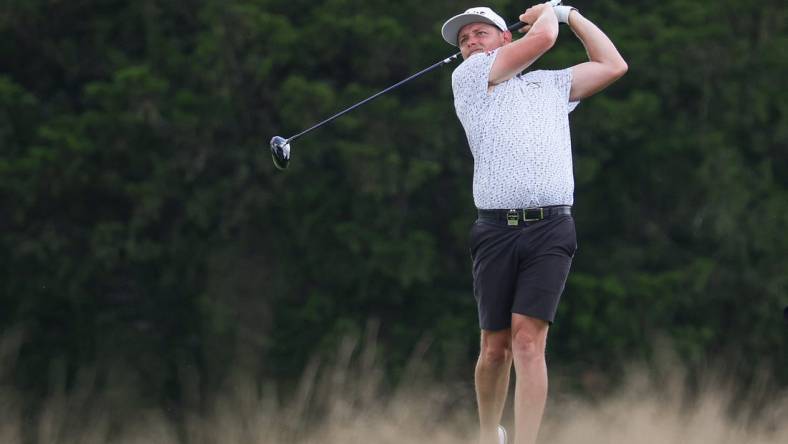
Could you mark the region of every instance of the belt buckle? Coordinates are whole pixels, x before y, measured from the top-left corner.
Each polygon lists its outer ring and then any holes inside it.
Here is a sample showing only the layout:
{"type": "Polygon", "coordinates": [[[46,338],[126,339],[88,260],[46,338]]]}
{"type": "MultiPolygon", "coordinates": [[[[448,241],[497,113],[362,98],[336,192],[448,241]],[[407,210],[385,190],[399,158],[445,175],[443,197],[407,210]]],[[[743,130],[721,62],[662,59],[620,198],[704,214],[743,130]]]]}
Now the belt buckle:
{"type": "Polygon", "coordinates": [[[526,222],[532,222],[539,221],[544,219],[544,209],[545,208],[541,207],[540,208],[532,209],[530,210],[539,210],[539,214],[537,218],[529,218],[528,215],[529,209],[524,209],[523,212],[523,220],[526,222]]]}
{"type": "Polygon", "coordinates": [[[507,213],[507,222],[509,226],[518,226],[519,224],[519,214],[518,210],[514,209],[510,209],[507,213]]]}

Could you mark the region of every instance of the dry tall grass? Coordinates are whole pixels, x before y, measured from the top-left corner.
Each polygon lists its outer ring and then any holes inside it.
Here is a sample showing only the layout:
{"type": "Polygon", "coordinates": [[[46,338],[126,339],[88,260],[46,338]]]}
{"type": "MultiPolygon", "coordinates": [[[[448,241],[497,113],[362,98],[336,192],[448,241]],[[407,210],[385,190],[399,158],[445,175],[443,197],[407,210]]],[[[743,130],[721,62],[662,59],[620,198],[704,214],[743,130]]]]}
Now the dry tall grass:
{"type": "MultiPolygon", "coordinates": [[[[286,396],[276,392],[276,387],[243,375],[232,378],[222,396],[208,403],[210,407],[197,414],[195,409],[175,421],[169,411],[138,409],[128,388],[97,391],[89,388],[94,374],[84,373],[82,389],[52,393],[39,412],[25,414],[21,396],[7,385],[0,385],[0,444],[17,444],[28,442],[53,444],[136,443],[156,444],[195,443],[252,444],[297,443],[301,444],[404,443],[469,444],[474,442],[476,420],[470,383],[456,388],[430,377],[420,368],[417,354],[402,385],[393,390],[385,387],[373,344],[359,351],[357,341],[346,341],[330,365],[315,360],[306,369],[298,390],[286,396]]],[[[771,393],[767,404],[757,412],[739,407],[733,415],[730,406],[747,401],[733,399],[721,380],[712,380],[698,393],[691,395],[683,388],[681,375],[665,378],[646,377],[654,372],[632,371],[632,376],[612,395],[600,401],[586,401],[561,394],[560,382],[553,386],[540,442],[561,444],[666,443],[698,444],[788,443],[788,396],[771,393]]],[[[0,363],[5,370],[13,351],[12,341],[0,341],[0,363]]],[[[114,387],[126,385],[125,380],[108,385],[114,387]]]]}

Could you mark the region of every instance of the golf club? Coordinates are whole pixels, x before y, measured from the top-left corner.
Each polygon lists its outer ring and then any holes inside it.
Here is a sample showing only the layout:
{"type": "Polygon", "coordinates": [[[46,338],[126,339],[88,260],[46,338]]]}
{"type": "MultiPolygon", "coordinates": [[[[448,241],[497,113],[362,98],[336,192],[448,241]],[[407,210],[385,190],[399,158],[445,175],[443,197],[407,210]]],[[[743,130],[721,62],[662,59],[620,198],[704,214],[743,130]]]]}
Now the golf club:
{"type": "MultiPolygon", "coordinates": [[[[278,136],[274,136],[270,142],[270,146],[274,164],[278,169],[283,170],[289,166],[291,151],[290,143],[296,139],[322,126],[355,109],[396,88],[407,82],[412,80],[434,69],[452,62],[462,55],[460,51],[448,57],[375,94],[324,120],[288,138],[278,136]]],[[[519,21],[508,26],[508,31],[515,31],[527,25],[519,21]]],[[[555,6],[561,5],[561,0],[552,0],[545,3],[555,6]]]]}

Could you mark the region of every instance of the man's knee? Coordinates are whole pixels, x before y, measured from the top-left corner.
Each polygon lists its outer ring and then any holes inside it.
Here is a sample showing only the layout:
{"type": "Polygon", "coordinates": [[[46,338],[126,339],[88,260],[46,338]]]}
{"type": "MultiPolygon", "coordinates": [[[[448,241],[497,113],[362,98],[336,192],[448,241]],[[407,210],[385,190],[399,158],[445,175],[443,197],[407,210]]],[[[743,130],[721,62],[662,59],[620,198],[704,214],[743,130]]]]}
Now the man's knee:
{"type": "Polygon", "coordinates": [[[511,359],[511,336],[510,331],[506,330],[492,334],[483,334],[480,355],[480,359],[484,364],[493,366],[504,365],[511,359]]]}
{"type": "Polygon", "coordinates": [[[512,340],[512,350],[516,359],[520,360],[543,359],[545,354],[547,331],[547,326],[537,322],[529,325],[524,325],[519,328],[513,329],[512,340]]]}
{"type": "Polygon", "coordinates": [[[545,348],[544,342],[536,335],[521,331],[514,334],[512,348],[515,356],[530,359],[543,357],[545,348]]]}
{"type": "Polygon", "coordinates": [[[495,366],[505,365],[511,358],[511,351],[509,348],[493,347],[489,347],[481,350],[481,359],[486,365],[495,366]]]}

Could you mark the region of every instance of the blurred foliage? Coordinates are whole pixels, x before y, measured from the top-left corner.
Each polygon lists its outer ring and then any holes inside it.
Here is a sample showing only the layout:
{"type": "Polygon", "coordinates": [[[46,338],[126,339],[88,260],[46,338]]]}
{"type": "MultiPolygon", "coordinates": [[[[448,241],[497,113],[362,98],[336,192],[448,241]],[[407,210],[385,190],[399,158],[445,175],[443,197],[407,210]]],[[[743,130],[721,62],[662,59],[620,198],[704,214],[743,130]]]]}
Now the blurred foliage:
{"type": "MultiPolygon", "coordinates": [[[[362,332],[369,318],[380,320],[381,345],[391,375],[402,372],[415,343],[430,341],[429,363],[448,377],[469,378],[479,336],[471,285],[467,235],[475,214],[471,196],[472,159],[452,106],[449,67],[430,73],[293,143],[293,163],[285,174],[273,169],[267,143],[276,134],[287,137],[453,53],[438,35],[442,21],[475,2],[350,0],[206,0],[195,2],[92,0],[63,2],[16,0],[0,4],[0,330],[20,325],[26,333],[13,383],[32,392],[45,392],[50,369],[64,366],[71,377],[82,367],[109,360],[134,371],[156,401],[178,402],[186,375],[199,374],[201,391],[214,391],[232,365],[261,368],[267,378],[295,380],[312,354],[333,351],[344,334],[362,332]]],[[[701,367],[720,358],[745,382],[765,367],[781,385],[788,385],[788,331],[779,314],[788,302],[788,127],[783,76],[788,68],[785,4],[669,0],[657,3],[609,1],[573,3],[607,32],[630,64],[629,74],[605,92],[584,102],[572,115],[579,250],[551,338],[550,361],[584,380],[614,375],[632,358],[655,359],[650,345],[655,337],[669,337],[689,364],[701,367]]],[[[583,47],[564,27],[558,43],[536,68],[561,68],[584,60],[583,47]]],[[[525,6],[502,0],[489,4],[513,19],[525,6]]]]}

